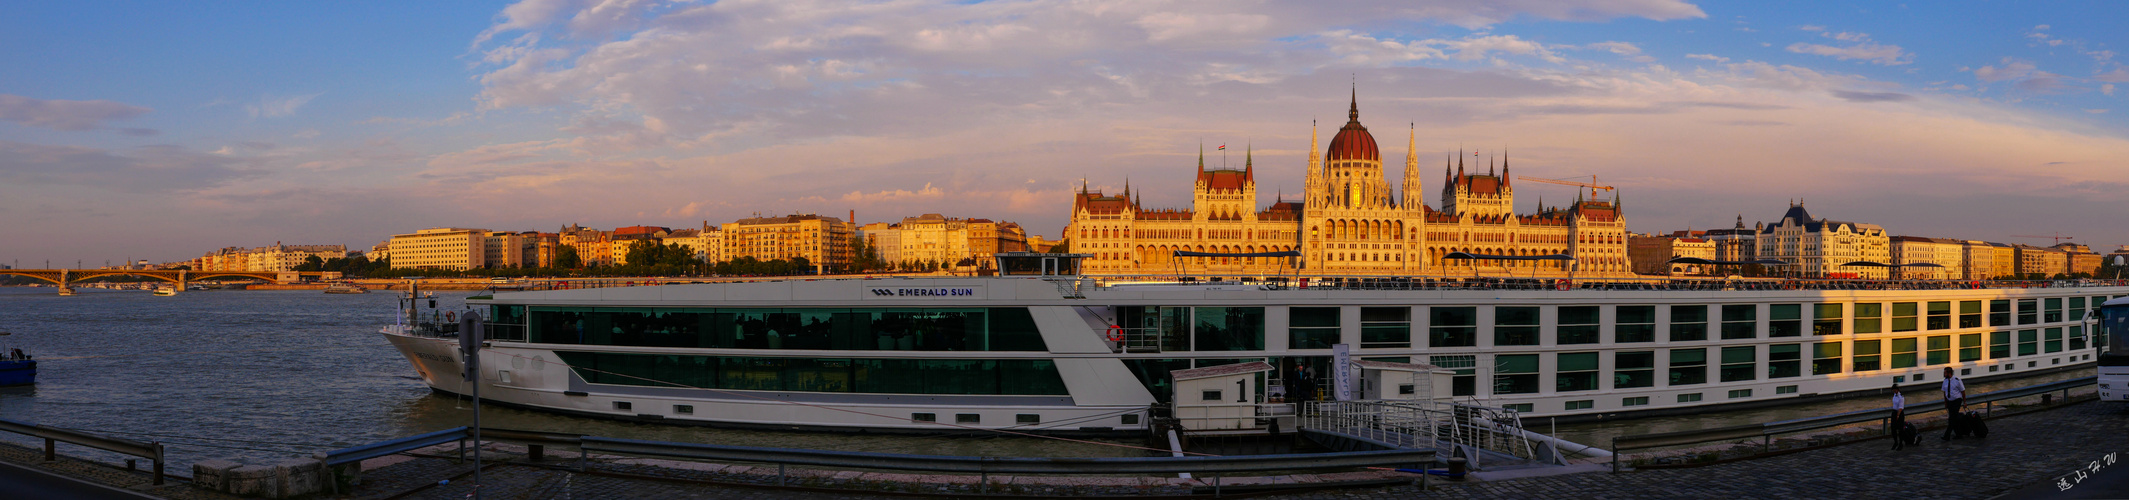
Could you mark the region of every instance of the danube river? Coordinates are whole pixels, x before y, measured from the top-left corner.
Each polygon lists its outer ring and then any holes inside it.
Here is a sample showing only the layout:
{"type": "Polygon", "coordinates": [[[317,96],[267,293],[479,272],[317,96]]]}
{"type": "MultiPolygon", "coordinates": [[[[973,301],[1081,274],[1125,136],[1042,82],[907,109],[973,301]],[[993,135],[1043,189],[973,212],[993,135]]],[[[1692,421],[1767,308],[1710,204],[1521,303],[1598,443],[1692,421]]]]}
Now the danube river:
{"type": "MultiPolygon", "coordinates": [[[[395,319],[395,292],[332,296],[315,291],[191,291],[161,298],[144,291],[80,290],[80,296],[59,297],[52,288],[0,288],[0,332],[0,347],[24,347],[41,361],[35,387],[0,388],[0,418],[165,442],[176,471],[187,471],[196,460],[222,457],[283,458],[471,424],[470,402],[432,394],[401,355],[389,347],[377,330],[395,319]]],[[[1041,439],[1001,437],[850,436],[815,433],[748,431],[631,423],[548,414],[488,406],[482,414],[485,426],[667,441],[923,454],[1010,456],[1144,456],[1134,449],[1041,439]]],[[[440,292],[440,307],[455,311],[469,292],[440,292]]],[[[108,460],[120,458],[62,444],[65,453],[108,460]]],[[[13,433],[0,433],[0,440],[30,445],[38,442],[13,433]]]]}

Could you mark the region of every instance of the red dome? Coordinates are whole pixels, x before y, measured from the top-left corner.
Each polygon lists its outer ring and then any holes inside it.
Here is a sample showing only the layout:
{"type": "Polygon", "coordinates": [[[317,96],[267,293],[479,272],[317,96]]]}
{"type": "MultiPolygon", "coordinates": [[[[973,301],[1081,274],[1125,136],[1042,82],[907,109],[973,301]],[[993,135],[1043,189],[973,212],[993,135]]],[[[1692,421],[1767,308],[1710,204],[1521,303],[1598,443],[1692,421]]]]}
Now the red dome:
{"type": "Polygon", "coordinates": [[[1349,110],[1349,121],[1330,142],[1325,161],[1356,160],[1381,162],[1381,155],[1374,139],[1367,129],[1358,122],[1357,94],[1349,110]]]}

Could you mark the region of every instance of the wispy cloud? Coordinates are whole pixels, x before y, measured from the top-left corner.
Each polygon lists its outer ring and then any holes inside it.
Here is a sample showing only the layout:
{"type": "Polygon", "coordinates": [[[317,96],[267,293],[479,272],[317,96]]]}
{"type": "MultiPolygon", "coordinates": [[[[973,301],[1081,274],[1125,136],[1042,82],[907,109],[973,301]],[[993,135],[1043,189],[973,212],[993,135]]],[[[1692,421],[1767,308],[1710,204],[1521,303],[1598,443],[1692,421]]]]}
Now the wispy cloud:
{"type": "Polygon", "coordinates": [[[0,94],[0,120],[27,126],[70,131],[96,130],[106,122],[136,117],[151,112],[149,108],[105,100],[80,101],[68,100],[46,100],[14,95],[0,94]]]}
{"type": "Polygon", "coordinates": [[[245,105],[246,112],[253,118],[265,117],[270,118],[291,116],[314,99],[318,97],[323,93],[282,97],[269,96],[260,98],[257,102],[245,105]]]}
{"type": "Polygon", "coordinates": [[[1696,59],[1714,61],[1720,63],[1725,63],[1729,61],[1729,58],[1708,54],[1688,54],[1684,57],[1691,59],[1696,59]]]}
{"type": "Polygon", "coordinates": [[[1859,60],[1882,65],[1902,65],[1912,63],[1913,56],[1897,45],[1885,45],[1867,42],[1841,47],[1799,42],[1790,45],[1785,49],[1790,52],[1834,57],[1841,60],[1859,60]]]}

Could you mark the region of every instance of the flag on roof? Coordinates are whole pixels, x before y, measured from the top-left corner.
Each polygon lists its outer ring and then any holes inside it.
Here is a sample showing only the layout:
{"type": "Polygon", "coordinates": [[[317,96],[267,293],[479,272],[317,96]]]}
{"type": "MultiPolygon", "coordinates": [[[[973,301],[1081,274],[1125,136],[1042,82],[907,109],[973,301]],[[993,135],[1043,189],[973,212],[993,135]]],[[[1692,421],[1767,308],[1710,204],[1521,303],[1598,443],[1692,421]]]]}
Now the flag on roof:
{"type": "Polygon", "coordinates": [[[1227,150],[1227,146],[1226,144],[1222,144],[1221,143],[1219,151],[1225,151],[1227,150]]]}

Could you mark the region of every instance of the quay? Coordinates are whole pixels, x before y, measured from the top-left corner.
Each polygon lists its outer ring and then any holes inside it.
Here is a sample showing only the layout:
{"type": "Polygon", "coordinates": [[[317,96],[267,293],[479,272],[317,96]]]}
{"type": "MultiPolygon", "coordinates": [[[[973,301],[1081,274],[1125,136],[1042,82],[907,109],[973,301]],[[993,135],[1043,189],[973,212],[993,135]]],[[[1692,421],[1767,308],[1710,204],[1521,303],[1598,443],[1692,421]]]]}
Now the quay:
{"type": "MultiPolygon", "coordinates": [[[[2129,418],[2129,406],[2082,398],[1991,419],[1989,438],[1939,441],[1932,431],[1921,445],[1895,452],[1884,439],[1868,439],[1762,457],[1690,467],[1650,468],[1612,473],[1595,462],[1567,467],[1534,478],[1495,473],[1461,483],[1435,479],[1421,486],[1416,475],[1384,471],[1224,478],[1222,496],[1246,495],[1288,499],[1418,498],[1423,499],[1566,498],[1647,499],[1718,498],[1897,498],[1910,499],[2065,498],[2118,498],[2129,496],[2129,464],[2106,463],[2129,449],[2120,429],[2129,418]]],[[[484,498],[789,498],[806,499],[948,497],[1054,498],[1073,496],[1124,496],[1154,498],[1213,498],[1212,478],[989,476],[987,485],[973,475],[926,475],[791,468],[779,477],[776,465],[726,464],[590,455],[594,466],[579,472],[576,452],[549,453],[535,462],[526,446],[492,443],[485,447],[484,498]]],[[[317,498],[372,499],[403,498],[467,498],[472,467],[453,443],[365,461],[359,485],[317,498]]],[[[41,450],[15,445],[0,446],[0,462],[70,477],[80,482],[134,492],[156,498],[203,499],[239,498],[196,487],[180,474],[163,486],[151,486],[148,472],[67,457],[44,462],[41,450]]]]}

